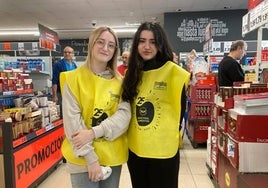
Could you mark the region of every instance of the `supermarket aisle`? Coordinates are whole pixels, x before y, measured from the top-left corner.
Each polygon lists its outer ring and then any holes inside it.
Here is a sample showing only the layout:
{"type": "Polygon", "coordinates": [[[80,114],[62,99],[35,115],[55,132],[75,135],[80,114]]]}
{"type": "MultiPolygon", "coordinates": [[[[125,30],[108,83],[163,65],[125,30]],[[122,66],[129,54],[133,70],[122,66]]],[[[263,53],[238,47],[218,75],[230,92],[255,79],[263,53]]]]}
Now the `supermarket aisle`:
{"type": "MultiPolygon", "coordinates": [[[[179,178],[179,188],[214,188],[214,187],[207,173],[207,168],[205,164],[206,162],[206,148],[202,147],[195,149],[192,147],[187,137],[188,136],[184,136],[184,146],[181,150],[181,162],[179,178]]],[[[42,184],[37,187],[39,188],[55,187],[62,188],[71,188],[69,174],[65,170],[65,165],[63,164],[58,167],[56,171],[51,174],[42,184]]],[[[129,177],[129,173],[126,165],[124,165],[122,171],[120,183],[120,188],[131,188],[130,178],[129,177]]]]}

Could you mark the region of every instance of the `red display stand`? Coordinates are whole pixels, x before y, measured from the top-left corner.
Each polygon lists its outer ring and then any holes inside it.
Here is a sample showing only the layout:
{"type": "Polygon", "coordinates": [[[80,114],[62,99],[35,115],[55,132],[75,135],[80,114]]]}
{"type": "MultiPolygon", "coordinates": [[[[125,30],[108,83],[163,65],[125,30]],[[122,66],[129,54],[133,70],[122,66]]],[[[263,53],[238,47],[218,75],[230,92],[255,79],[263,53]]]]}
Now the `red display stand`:
{"type": "Polygon", "coordinates": [[[237,182],[238,171],[232,166],[227,158],[220,152],[219,153],[218,170],[218,183],[220,187],[221,188],[236,188],[237,182]]]}
{"type": "Polygon", "coordinates": [[[62,159],[61,149],[61,145],[63,141],[64,137],[63,120],[59,120],[54,123],[44,128],[26,135],[25,136],[15,140],[13,140],[12,131],[12,123],[3,123],[1,124],[3,135],[3,145],[4,165],[5,187],[12,188],[18,187],[21,188],[35,187],[42,181],[51,173],[62,159]]]}
{"type": "Polygon", "coordinates": [[[219,153],[218,174],[218,179],[217,181],[220,188],[267,188],[268,182],[268,174],[266,173],[239,173],[238,171],[220,151],[219,153]]]}
{"type": "Polygon", "coordinates": [[[236,140],[242,142],[267,142],[268,134],[268,128],[267,124],[268,120],[268,116],[266,115],[244,115],[237,113],[234,109],[230,109],[229,112],[228,125],[227,132],[236,140]]]}
{"type": "Polygon", "coordinates": [[[196,148],[198,147],[198,144],[205,143],[207,141],[208,135],[208,128],[210,125],[210,121],[205,119],[204,120],[200,119],[202,120],[189,120],[187,124],[187,131],[188,137],[191,142],[193,147],[196,148]]]}
{"type": "Polygon", "coordinates": [[[191,142],[192,146],[195,148],[197,148],[199,144],[204,144],[207,142],[208,134],[208,127],[210,127],[211,121],[211,115],[213,108],[214,95],[216,91],[216,85],[200,85],[196,84],[198,85],[190,85],[189,92],[188,91],[189,101],[189,105],[188,120],[186,126],[187,133],[188,137],[191,142]]]}
{"type": "Polygon", "coordinates": [[[212,107],[212,114],[211,118],[212,122],[211,139],[210,138],[211,146],[210,144],[211,149],[210,156],[211,161],[210,166],[207,164],[212,179],[216,181],[217,187],[224,188],[256,188],[254,187],[263,188],[268,186],[268,169],[267,165],[268,149],[268,129],[267,127],[268,115],[247,115],[239,113],[237,109],[233,109],[234,105],[232,97],[225,100],[224,106],[219,106],[215,103],[212,107]]]}
{"type": "Polygon", "coordinates": [[[212,103],[214,98],[214,94],[216,93],[216,86],[214,85],[190,85],[189,94],[190,99],[191,97],[191,102],[198,103],[202,102],[205,103],[212,103]]]}
{"type": "Polygon", "coordinates": [[[268,184],[268,174],[240,174],[242,175],[238,176],[237,183],[237,188],[266,188],[268,184]]]}

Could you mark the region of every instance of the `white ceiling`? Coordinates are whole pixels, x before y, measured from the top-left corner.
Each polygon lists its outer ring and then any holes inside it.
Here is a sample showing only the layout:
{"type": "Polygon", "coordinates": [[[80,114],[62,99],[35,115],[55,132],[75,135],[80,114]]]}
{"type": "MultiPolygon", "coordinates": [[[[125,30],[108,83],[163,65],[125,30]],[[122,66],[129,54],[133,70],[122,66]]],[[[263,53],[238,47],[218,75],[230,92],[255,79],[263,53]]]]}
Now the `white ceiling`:
{"type": "MultiPolygon", "coordinates": [[[[196,11],[223,10],[227,8],[230,9],[247,9],[248,5],[248,0],[0,0],[0,30],[38,30],[38,23],[39,23],[57,32],[60,39],[88,38],[90,31],[93,29],[92,24],[93,20],[96,20],[96,26],[107,25],[113,28],[122,28],[146,21],[155,21],[163,25],[164,15],[165,12],[174,12],[179,9],[183,12],[196,11]]],[[[34,40],[38,38],[33,36],[0,36],[0,41],[9,41],[34,40]]],[[[123,37],[131,37],[133,33],[118,33],[118,36],[123,37]]],[[[229,17],[233,15],[225,15],[229,17]]]]}

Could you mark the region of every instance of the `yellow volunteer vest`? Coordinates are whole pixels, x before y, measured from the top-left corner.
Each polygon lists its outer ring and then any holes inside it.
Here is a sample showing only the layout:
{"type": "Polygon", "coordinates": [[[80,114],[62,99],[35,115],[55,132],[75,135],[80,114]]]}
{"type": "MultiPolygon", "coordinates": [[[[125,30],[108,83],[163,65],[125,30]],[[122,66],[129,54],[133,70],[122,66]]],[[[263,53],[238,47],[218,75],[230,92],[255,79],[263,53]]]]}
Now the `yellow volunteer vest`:
{"type": "MultiPolygon", "coordinates": [[[[99,124],[103,120],[115,113],[117,106],[121,99],[122,83],[116,79],[105,79],[94,74],[85,65],[80,67],[73,71],[69,72],[66,77],[66,82],[77,101],[81,109],[83,118],[87,127],[90,128],[99,124]]],[[[114,166],[122,164],[126,162],[128,157],[128,151],[126,133],[113,141],[108,141],[102,138],[95,140],[93,144],[96,153],[99,158],[99,163],[102,165],[114,166]]],[[[71,145],[66,137],[62,145],[62,153],[68,162],[79,165],[86,165],[87,163],[83,157],[77,158],[74,154],[71,145]]]]}
{"type": "Polygon", "coordinates": [[[138,87],[139,92],[132,105],[132,116],[128,132],[128,137],[129,149],[137,155],[141,157],[154,158],[169,158],[174,156],[178,150],[179,142],[179,125],[181,109],[181,95],[184,84],[187,87],[190,78],[190,74],[179,66],[172,62],[168,62],[164,65],[157,69],[143,72],[141,84],[138,87]]]}

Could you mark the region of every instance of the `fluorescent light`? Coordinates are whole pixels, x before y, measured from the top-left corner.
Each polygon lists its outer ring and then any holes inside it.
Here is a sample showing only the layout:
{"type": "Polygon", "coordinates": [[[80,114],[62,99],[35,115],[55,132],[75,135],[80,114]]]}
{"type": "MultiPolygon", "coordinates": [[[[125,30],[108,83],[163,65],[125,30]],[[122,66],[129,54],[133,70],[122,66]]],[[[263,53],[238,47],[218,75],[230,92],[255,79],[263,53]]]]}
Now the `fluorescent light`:
{"type": "Polygon", "coordinates": [[[38,36],[40,35],[38,31],[18,31],[20,30],[16,31],[15,30],[11,31],[6,31],[8,30],[1,31],[0,29],[0,35],[4,36],[11,35],[31,35],[38,36]]]}
{"type": "MultiPolygon", "coordinates": [[[[40,36],[40,35],[39,31],[35,30],[20,30],[22,29],[16,30],[10,30],[6,29],[4,30],[0,30],[0,36],[10,36],[29,35],[40,36]]],[[[135,27],[131,26],[133,27],[110,27],[117,33],[135,33],[137,30],[137,26],[135,27]]],[[[79,32],[92,31],[92,29],[76,29],[62,30],[58,29],[60,30],[55,30],[59,33],[64,32],[79,32]]]]}
{"type": "Polygon", "coordinates": [[[124,28],[126,29],[122,28],[114,28],[116,29],[112,29],[117,33],[129,33],[127,32],[131,33],[135,33],[137,30],[137,28],[124,28]]]}

